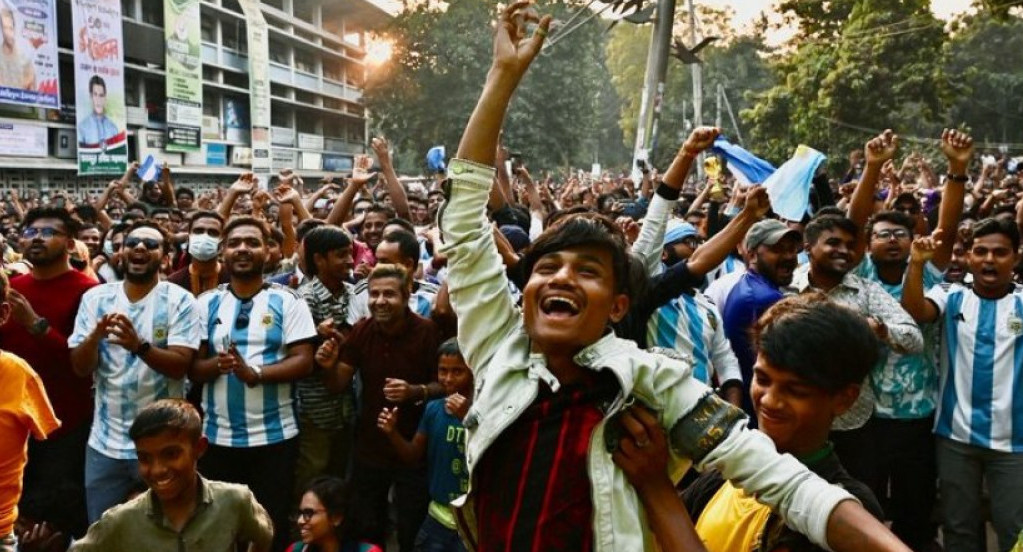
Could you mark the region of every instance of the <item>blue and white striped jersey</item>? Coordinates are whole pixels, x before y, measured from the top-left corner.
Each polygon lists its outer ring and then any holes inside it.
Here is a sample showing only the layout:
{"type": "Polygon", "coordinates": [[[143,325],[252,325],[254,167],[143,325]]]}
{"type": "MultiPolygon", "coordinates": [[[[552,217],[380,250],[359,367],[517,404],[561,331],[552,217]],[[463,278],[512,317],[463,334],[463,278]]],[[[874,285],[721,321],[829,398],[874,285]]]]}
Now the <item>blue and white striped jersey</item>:
{"type": "Polygon", "coordinates": [[[727,275],[735,273],[746,273],[746,267],[744,261],[740,258],[731,254],[726,257],[724,261],[707,274],[706,280],[709,286],[715,281],[727,275]]]}
{"type": "Polygon", "coordinates": [[[716,374],[720,383],[732,380],[742,381],[738,361],[724,332],[723,324],[717,309],[707,297],[698,292],[694,295],[683,294],[658,309],[650,318],[647,324],[647,347],[660,347],[674,350],[691,358],[695,377],[705,383],[710,384],[712,375],[716,374]]]}
{"type": "MultiPolygon", "coordinates": [[[[415,313],[425,318],[429,318],[440,286],[425,281],[415,280],[413,291],[409,299],[409,308],[415,313]]],[[[363,280],[354,285],[354,294],[350,308],[355,319],[359,320],[370,316],[369,306],[368,281],[363,280]]]]}
{"type": "MultiPolygon", "coordinates": [[[[100,341],[98,364],[93,375],[95,388],[94,417],[88,442],[89,446],[108,457],[118,459],[136,459],[135,445],[128,435],[128,430],[141,408],[159,399],[184,397],[184,382],[166,377],[149,367],[144,361],[127,350],[104,339],[100,341]]],[[[201,336],[200,316],[195,299],[187,290],[165,281],[157,284],[145,298],[133,304],[126,296],[121,282],[102,284],[84,293],[76,318],[74,331],[68,339],[69,347],[74,348],[83,343],[105,314],[120,313],[128,316],[139,336],[159,348],[177,346],[198,349],[201,336]]]]}
{"type": "Polygon", "coordinates": [[[998,300],[981,298],[971,289],[954,283],[947,291],[940,286],[933,287],[926,295],[942,313],[942,338],[941,371],[935,427],[936,435],[992,450],[1017,453],[1023,452],[1023,291],[1017,289],[998,300]]]}
{"type": "MultiPolygon", "coordinates": [[[[268,284],[249,301],[242,301],[232,293],[226,283],[201,295],[198,299],[202,325],[202,340],[207,343],[209,355],[225,352],[233,342],[246,363],[252,366],[266,366],[282,361],[287,355],[287,346],[316,337],[316,329],[308,306],[297,292],[277,284],[268,284]]],[[[244,448],[273,444],[295,437],[298,432],[295,410],[295,386],[294,382],[261,384],[251,388],[233,374],[219,376],[204,386],[203,407],[205,412],[204,433],[210,442],[220,446],[244,448]]]]}

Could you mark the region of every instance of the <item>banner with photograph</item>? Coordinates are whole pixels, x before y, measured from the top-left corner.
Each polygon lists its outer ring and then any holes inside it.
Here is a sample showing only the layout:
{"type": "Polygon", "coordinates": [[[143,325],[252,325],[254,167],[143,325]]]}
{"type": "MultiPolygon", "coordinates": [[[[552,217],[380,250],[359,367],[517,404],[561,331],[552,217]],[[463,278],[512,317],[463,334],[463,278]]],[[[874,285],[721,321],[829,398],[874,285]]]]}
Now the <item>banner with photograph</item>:
{"type": "Polygon", "coordinates": [[[0,44],[0,102],[21,105],[56,109],[60,108],[56,9],[54,0],[4,0],[0,5],[0,33],[2,37],[0,44]]]}
{"type": "MultiPolygon", "coordinates": [[[[270,139],[271,109],[269,67],[268,28],[258,0],[239,0],[246,19],[249,66],[251,138],[252,154],[252,172],[268,174],[271,169],[271,143],[270,139]]],[[[261,185],[266,185],[267,181],[261,175],[261,185]]]]}
{"type": "Polygon", "coordinates": [[[121,0],[72,0],[76,104],[79,175],[106,174],[123,174],[128,162],[125,100],[121,0]]]}
{"type": "Polygon", "coordinates": [[[202,131],[202,67],[200,45],[200,0],[164,0],[164,17],[166,50],[167,151],[178,152],[188,152],[199,151],[202,131]]]}

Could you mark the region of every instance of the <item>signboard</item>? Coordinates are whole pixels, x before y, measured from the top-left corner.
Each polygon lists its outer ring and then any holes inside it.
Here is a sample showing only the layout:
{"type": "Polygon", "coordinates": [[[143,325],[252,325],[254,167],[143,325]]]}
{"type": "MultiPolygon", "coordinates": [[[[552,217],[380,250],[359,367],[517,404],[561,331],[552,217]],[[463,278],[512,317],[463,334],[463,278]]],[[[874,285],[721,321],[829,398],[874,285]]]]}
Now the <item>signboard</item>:
{"type": "MultiPolygon", "coordinates": [[[[268,27],[261,11],[259,0],[240,0],[239,2],[246,19],[249,67],[251,131],[252,161],[252,170],[257,173],[271,171],[271,145],[270,141],[271,111],[269,63],[268,27]]],[[[260,182],[267,181],[261,177],[260,182]]]]}
{"type": "Polygon", "coordinates": [[[60,108],[57,41],[56,36],[57,26],[55,0],[5,0],[0,6],[0,31],[2,38],[0,45],[0,102],[21,105],[56,109],[60,108]]]}
{"type": "Polygon", "coordinates": [[[297,152],[293,150],[289,150],[278,148],[274,148],[272,155],[272,165],[274,170],[280,170],[286,168],[295,168],[297,165],[297,152]]]}
{"type": "Polygon", "coordinates": [[[0,122],[0,155],[9,156],[36,157],[46,157],[48,153],[48,129],[43,126],[31,125],[16,123],[0,122]]]}
{"type": "Polygon", "coordinates": [[[272,145],[279,145],[293,147],[295,142],[295,133],[294,129],[283,127],[273,127],[271,130],[272,145]]]}
{"type": "Polygon", "coordinates": [[[202,82],[200,40],[200,0],[164,0],[164,21],[166,50],[167,151],[190,152],[199,150],[202,131],[202,82]]]}
{"type": "Polygon", "coordinates": [[[76,104],[79,175],[105,174],[124,174],[128,161],[125,101],[121,5],[120,0],[72,0],[76,104]]]}
{"type": "Polygon", "coordinates": [[[353,157],[340,155],[324,154],[322,157],[323,170],[330,172],[345,172],[353,170],[353,157]]]}
{"type": "Polygon", "coordinates": [[[206,151],[206,165],[211,166],[228,166],[228,148],[227,144],[206,142],[203,146],[206,151]]]}
{"type": "Polygon", "coordinates": [[[302,133],[298,133],[298,148],[305,150],[324,150],[324,138],[322,135],[302,133]]]}
{"type": "Polygon", "coordinates": [[[322,166],[322,154],[311,152],[300,152],[300,168],[304,170],[321,170],[322,166]]]}
{"type": "Polygon", "coordinates": [[[226,140],[234,142],[248,143],[250,138],[249,123],[249,115],[247,103],[243,100],[235,98],[225,97],[223,101],[224,105],[224,126],[226,130],[226,140]]]}

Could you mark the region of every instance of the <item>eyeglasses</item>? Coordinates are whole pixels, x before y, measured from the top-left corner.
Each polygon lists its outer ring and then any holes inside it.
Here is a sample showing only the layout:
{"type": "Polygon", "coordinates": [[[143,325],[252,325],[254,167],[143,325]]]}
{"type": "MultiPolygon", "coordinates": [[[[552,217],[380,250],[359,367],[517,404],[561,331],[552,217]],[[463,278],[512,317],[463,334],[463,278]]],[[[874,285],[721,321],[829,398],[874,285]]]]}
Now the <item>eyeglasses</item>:
{"type": "Polygon", "coordinates": [[[874,238],[883,241],[888,241],[894,238],[897,240],[901,240],[910,238],[910,232],[904,229],[893,229],[889,230],[883,230],[874,232],[874,238]]]}
{"type": "Polygon", "coordinates": [[[124,239],[123,244],[124,247],[130,249],[134,249],[141,244],[148,250],[156,250],[162,246],[162,241],[152,238],[129,237],[124,239]]]}
{"type": "Polygon", "coordinates": [[[52,227],[27,227],[22,232],[22,237],[29,239],[37,238],[37,236],[45,239],[49,239],[59,235],[62,236],[68,235],[64,232],[62,232],[52,227]]]}
{"type": "Polygon", "coordinates": [[[293,514],[293,519],[296,521],[306,522],[313,518],[316,514],[326,512],[322,509],[318,509],[306,508],[298,511],[293,514]]]}
{"type": "Polygon", "coordinates": [[[238,316],[236,318],[234,326],[236,330],[242,330],[247,329],[250,321],[250,314],[253,307],[253,301],[249,300],[249,301],[242,302],[238,316]]]}

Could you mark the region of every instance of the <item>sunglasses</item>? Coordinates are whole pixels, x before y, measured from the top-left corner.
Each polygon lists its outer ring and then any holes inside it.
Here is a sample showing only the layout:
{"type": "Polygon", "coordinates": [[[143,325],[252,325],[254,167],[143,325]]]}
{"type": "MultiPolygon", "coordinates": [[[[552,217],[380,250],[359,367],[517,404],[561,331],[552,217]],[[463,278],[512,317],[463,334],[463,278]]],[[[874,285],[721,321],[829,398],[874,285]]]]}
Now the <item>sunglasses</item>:
{"type": "Polygon", "coordinates": [[[63,236],[67,234],[52,227],[44,227],[40,228],[34,227],[27,227],[22,232],[22,237],[29,239],[37,238],[37,236],[46,239],[52,238],[59,235],[63,236]]]}
{"type": "Polygon", "coordinates": [[[130,249],[134,249],[141,244],[148,250],[156,250],[162,246],[161,240],[150,238],[129,237],[123,240],[123,247],[130,249]]]}
{"type": "Polygon", "coordinates": [[[251,300],[242,303],[238,316],[236,318],[234,326],[236,330],[243,330],[247,328],[250,322],[250,314],[253,307],[253,303],[251,300]]]}

